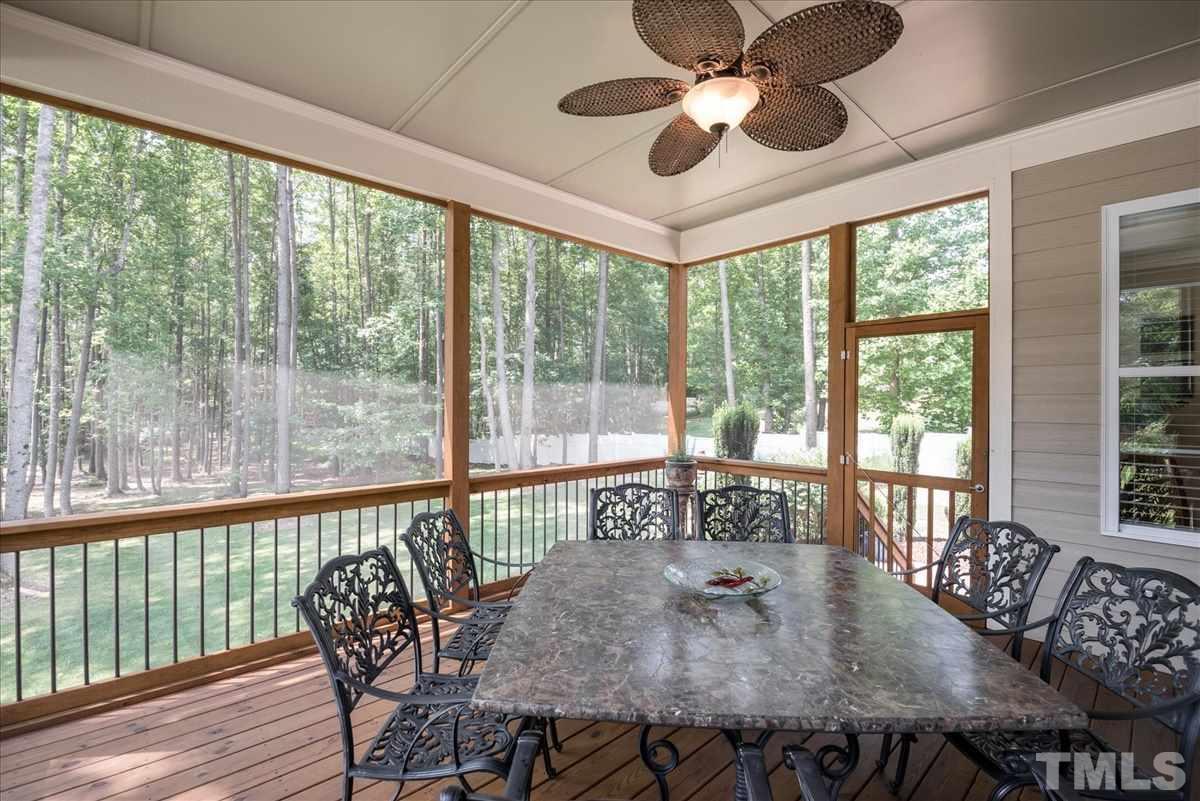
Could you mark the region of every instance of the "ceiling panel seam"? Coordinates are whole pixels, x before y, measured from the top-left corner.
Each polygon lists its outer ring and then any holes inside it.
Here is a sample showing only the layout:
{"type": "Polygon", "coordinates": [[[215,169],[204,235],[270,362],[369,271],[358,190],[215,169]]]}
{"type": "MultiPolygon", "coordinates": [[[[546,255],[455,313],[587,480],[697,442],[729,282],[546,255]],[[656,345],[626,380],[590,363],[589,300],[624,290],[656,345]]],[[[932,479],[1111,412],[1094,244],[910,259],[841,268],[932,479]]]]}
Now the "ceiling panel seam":
{"type": "Polygon", "coordinates": [[[426,90],[389,128],[392,132],[401,132],[430,101],[464,68],[484,49],[489,45],[500,32],[528,6],[531,0],[513,0],[512,4],[494,20],[484,32],[451,64],[449,68],[429,86],[426,90]]]}
{"type": "MultiPolygon", "coordinates": [[[[757,187],[797,175],[838,161],[890,143],[881,141],[873,143],[839,155],[833,158],[787,173],[775,176],[766,181],[761,181],[734,189],[699,202],[658,215],[649,219],[655,222],[679,213],[689,211],[757,187]]],[[[765,206],[774,205],[772,201],[765,206]]],[[[753,208],[745,211],[753,211],[753,208]]]]}
{"type": "Polygon", "coordinates": [[[615,152],[636,141],[647,134],[661,127],[663,123],[657,122],[653,125],[648,127],[637,134],[603,151],[568,169],[557,176],[546,182],[552,186],[576,172],[615,152]]]}
{"type": "Polygon", "coordinates": [[[151,41],[153,22],[153,18],[155,7],[155,0],[139,0],[138,13],[139,32],[138,35],[138,45],[144,49],[151,50],[151,41]]]}
{"type": "MultiPolygon", "coordinates": [[[[1038,89],[964,112],[925,126],[900,134],[897,138],[909,137],[970,116],[1023,100],[1087,79],[1120,69],[1182,49],[1195,46],[1200,42],[1200,37],[1189,40],[1152,53],[1075,76],[1038,89]]],[[[1194,80],[1195,75],[1181,80],[1181,84],[1194,80]]]]}

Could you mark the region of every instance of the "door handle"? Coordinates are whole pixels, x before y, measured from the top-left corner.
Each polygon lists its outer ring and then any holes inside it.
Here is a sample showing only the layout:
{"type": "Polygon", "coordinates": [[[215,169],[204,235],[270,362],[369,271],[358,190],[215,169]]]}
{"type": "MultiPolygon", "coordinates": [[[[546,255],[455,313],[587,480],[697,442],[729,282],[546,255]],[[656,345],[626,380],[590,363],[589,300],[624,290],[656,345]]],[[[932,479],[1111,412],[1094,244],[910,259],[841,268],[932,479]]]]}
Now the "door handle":
{"type": "Polygon", "coordinates": [[[981,483],[976,483],[971,486],[971,491],[975,493],[981,493],[985,492],[985,486],[981,483]]]}

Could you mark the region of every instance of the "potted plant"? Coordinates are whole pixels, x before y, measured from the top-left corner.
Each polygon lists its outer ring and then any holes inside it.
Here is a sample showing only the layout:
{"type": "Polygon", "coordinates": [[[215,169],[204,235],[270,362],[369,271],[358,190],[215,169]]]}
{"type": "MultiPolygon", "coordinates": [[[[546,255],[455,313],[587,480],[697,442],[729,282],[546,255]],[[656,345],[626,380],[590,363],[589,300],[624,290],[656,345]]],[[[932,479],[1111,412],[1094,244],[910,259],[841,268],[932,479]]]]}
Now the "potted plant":
{"type": "Polygon", "coordinates": [[[695,486],[697,475],[697,463],[690,448],[684,445],[667,456],[665,464],[665,473],[666,483],[669,488],[693,490],[695,486]]]}

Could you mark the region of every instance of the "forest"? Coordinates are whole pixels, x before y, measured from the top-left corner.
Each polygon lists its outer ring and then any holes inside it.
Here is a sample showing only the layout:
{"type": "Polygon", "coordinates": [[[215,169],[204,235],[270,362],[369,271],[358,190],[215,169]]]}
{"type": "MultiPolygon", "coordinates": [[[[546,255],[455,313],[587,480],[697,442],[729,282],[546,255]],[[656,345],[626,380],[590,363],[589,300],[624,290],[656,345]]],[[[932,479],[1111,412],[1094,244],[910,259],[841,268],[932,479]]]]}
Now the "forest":
{"type": "MultiPolygon", "coordinates": [[[[4,442],[4,517],[9,519],[433,477],[441,474],[443,211],[434,204],[6,95],[0,98],[0,280],[4,442]]],[[[499,470],[662,453],[665,449],[667,274],[659,267],[478,216],[472,220],[471,457],[474,470],[499,470]]],[[[791,437],[762,458],[823,465],[828,333],[828,240],[819,237],[694,268],[689,277],[689,434],[704,442],[719,404],[745,400],[759,410],[764,433],[791,437]]],[[[987,205],[976,200],[858,228],[858,313],[862,319],[983,306],[987,301],[987,205]]],[[[969,360],[961,339],[948,338],[930,353],[894,340],[864,361],[862,416],[884,433],[898,413],[919,413],[930,431],[964,432],[969,422],[969,360]]]]}
{"type": "MultiPolygon", "coordinates": [[[[441,474],[443,213],[437,205],[8,96],[0,98],[0,239],[5,440],[4,516],[12,519],[334,486],[432,478],[441,474]]],[[[661,437],[665,429],[666,270],[478,217],[473,223],[472,435],[482,446],[479,469],[511,469],[555,462],[595,460],[604,436],[615,430],[661,437]]]]}

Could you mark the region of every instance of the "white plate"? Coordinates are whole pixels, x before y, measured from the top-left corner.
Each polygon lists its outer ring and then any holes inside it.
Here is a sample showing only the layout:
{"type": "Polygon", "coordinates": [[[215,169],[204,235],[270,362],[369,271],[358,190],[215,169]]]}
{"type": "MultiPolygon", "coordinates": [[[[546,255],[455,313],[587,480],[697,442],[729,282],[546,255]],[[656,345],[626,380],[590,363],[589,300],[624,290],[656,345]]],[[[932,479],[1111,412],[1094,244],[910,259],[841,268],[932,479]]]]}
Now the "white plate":
{"type": "Polygon", "coordinates": [[[709,558],[668,564],[664,570],[664,577],[671,583],[683,589],[711,598],[738,597],[751,597],[761,595],[778,587],[781,583],[781,578],[775,570],[763,564],[748,560],[739,561],[726,559],[709,558]],[[752,576],[753,580],[736,587],[712,585],[707,582],[721,575],[736,575],[740,569],[742,576],[752,576]]]}

